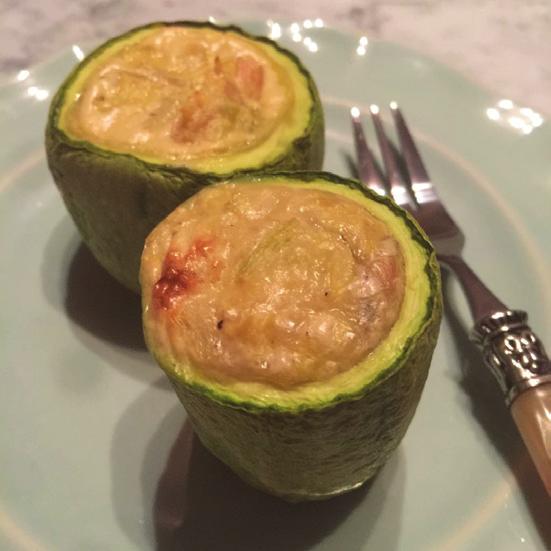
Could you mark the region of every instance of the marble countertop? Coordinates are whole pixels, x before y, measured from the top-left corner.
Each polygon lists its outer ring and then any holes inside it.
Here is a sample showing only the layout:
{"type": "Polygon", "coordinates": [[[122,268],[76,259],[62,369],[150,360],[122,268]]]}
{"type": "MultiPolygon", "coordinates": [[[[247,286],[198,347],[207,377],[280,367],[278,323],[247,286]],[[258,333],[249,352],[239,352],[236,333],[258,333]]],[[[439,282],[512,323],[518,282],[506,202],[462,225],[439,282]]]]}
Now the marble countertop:
{"type": "Polygon", "coordinates": [[[286,0],[237,0],[225,3],[209,0],[187,5],[176,0],[161,0],[157,2],[146,0],[83,0],[76,2],[65,0],[44,0],[40,3],[30,0],[3,0],[0,4],[0,19],[2,26],[0,37],[0,81],[14,80],[18,72],[53,56],[57,52],[79,42],[99,41],[134,26],[155,20],[202,19],[212,16],[226,21],[269,18],[287,21],[322,18],[325,25],[365,34],[371,39],[382,39],[408,46],[446,63],[485,87],[534,109],[551,114],[551,66],[548,61],[551,57],[551,3],[547,0],[464,0],[453,2],[442,0],[383,1],[379,0],[308,0],[301,2],[286,0]]]}

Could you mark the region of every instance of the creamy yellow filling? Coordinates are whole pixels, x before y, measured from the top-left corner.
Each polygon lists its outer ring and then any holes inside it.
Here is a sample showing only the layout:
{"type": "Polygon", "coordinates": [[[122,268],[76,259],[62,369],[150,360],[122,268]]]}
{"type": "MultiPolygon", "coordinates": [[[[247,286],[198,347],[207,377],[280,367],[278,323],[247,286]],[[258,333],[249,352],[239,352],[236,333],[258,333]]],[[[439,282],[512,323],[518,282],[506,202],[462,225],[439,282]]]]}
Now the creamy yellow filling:
{"type": "Polygon", "coordinates": [[[232,32],[221,32],[210,29],[175,27],[161,27],[140,33],[139,38],[102,56],[84,80],[70,90],[74,100],[63,115],[63,125],[72,136],[117,151],[199,168],[206,157],[220,158],[249,151],[268,139],[279,125],[294,125],[295,93],[286,69],[276,55],[269,55],[265,45],[256,43],[232,32]]]}
{"type": "Polygon", "coordinates": [[[205,189],[174,211],[148,238],[142,260],[142,291],[146,297],[149,337],[154,347],[180,364],[188,365],[209,379],[220,382],[261,382],[280,389],[290,389],[302,384],[326,380],[353,367],[367,356],[389,332],[399,315],[405,288],[404,261],[400,248],[387,226],[355,201],[327,191],[267,184],[225,184],[205,189]]]}

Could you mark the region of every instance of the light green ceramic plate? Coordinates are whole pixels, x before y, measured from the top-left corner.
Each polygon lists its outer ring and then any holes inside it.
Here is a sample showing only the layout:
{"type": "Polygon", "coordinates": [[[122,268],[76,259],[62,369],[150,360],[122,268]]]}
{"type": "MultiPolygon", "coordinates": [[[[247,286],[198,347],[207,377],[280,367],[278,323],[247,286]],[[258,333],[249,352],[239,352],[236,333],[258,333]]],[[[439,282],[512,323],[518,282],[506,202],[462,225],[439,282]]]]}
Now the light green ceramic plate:
{"type": "MultiPolygon", "coordinates": [[[[241,550],[536,550],[551,547],[550,507],[493,381],[466,335],[470,324],[462,297],[452,280],[446,284],[447,312],[424,397],[404,442],[369,488],[327,502],[291,506],[248,488],[204,450],[193,437],[183,411],[158,368],[146,353],[141,336],[138,300],[118,286],[95,263],[82,245],[48,173],[41,140],[50,96],[82,52],[77,47],[0,89],[0,364],[0,550],[217,549],[241,550]]],[[[551,346],[550,238],[551,174],[551,129],[538,114],[501,96],[490,94],[443,66],[395,45],[371,42],[311,25],[292,27],[260,24],[246,26],[257,33],[271,32],[302,57],[318,81],[326,106],[328,147],[326,169],[350,175],[351,144],[348,108],[398,100],[410,120],[435,183],[467,235],[466,257],[500,296],[512,306],[528,309],[536,332],[551,346]]]]}

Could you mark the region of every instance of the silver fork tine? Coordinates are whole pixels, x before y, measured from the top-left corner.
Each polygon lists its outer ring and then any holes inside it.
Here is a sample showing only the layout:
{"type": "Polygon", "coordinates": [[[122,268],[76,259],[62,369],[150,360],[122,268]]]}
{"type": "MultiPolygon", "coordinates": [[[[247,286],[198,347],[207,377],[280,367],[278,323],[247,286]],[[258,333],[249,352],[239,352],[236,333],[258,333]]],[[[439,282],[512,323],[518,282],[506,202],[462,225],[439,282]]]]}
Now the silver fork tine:
{"type": "Polygon", "coordinates": [[[459,242],[464,242],[464,236],[440,200],[424,166],[423,162],[403,116],[396,102],[391,102],[390,106],[399,139],[401,151],[409,176],[412,191],[418,206],[424,206],[423,225],[432,237],[443,236],[447,233],[456,235],[455,239],[459,242]],[[428,211],[431,215],[427,216],[428,211]]]}
{"type": "Polygon", "coordinates": [[[352,122],[356,152],[358,175],[361,183],[381,195],[387,195],[390,191],[389,186],[382,176],[372,154],[367,144],[360,117],[360,113],[358,108],[352,108],[350,112],[352,122]]]}
{"type": "Polygon", "coordinates": [[[413,194],[417,203],[422,204],[432,202],[436,193],[433,187],[420,155],[403,116],[396,102],[390,102],[390,108],[397,131],[402,155],[408,172],[413,194]]]}
{"type": "Polygon", "coordinates": [[[400,110],[396,102],[391,102],[390,107],[398,134],[401,150],[402,151],[412,184],[425,183],[430,182],[428,174],[424,166],[419,153],[400,110]]]}
{"type": "Polygon", "coordinates": [[[400,174],[395,153],[386,135],[380,118],[379,109],[377,105],[371,105],[370,110],[371,116],[375,127],[377,138],[381,152],[386,173],[391,189],[391,193],[396,203],[403,207],[409,206],[415,209],[416,203],[412,191],[403,179],[400,174]]]}

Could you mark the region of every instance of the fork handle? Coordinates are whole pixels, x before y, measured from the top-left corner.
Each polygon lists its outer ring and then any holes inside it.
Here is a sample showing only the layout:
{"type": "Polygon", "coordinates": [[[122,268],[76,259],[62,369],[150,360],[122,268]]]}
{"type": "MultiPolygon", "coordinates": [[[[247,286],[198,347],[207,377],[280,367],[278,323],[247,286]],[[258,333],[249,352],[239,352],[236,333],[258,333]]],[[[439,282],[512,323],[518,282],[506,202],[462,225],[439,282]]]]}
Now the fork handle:
{"type": "Polygon", "coordinates": [[[438,255],[439,260],[453,271],[458,278],[468,301],[475,323],[470,337],[482,350],[484,361],[496,378],[506,397],[509,406],[522,391],[545,383],[551,383],[551,364],[541,342],[527,323],[527,314],[520,310],[511,310],[492,293],[462,258],[451,255],[438,255]]]}
{"type": "Polygon", "coordinates": [[[469,304],[473,319],[477,322],[492,312],[508,310],[507,306],[498,299],[480,279],[465,261],[461,257],[453,255],[438,255],[438,259],[453,271],[459,280],[469,304]]]}
{"type": "Polygon", "coordinates": [[[508,309],[485,285],[472,270],[464,260],[456,256],[439,255],[439,260],[456,274],[468,300],[475,324],[471,334],[472,340],[481,348],[484,361],[496,378],[505,396],[506,402],[549,494],[551,497],[551,363],[540,340],[528,325],[526,312],[508,309]]]}

